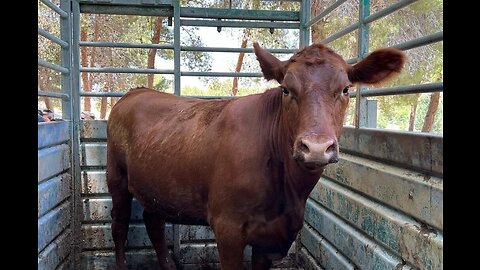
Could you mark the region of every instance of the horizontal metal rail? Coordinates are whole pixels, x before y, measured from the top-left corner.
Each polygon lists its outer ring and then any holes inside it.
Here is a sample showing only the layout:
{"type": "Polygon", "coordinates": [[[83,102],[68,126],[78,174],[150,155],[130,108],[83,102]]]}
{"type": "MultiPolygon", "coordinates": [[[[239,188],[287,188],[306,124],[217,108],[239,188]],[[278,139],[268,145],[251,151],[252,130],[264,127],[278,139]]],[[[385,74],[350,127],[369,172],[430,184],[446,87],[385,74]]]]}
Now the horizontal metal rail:
{"type": "MultiPolygon", "coordinates": [[[[439,92],[443,91],[443,82],[437,82],[433,83],[421,84],[389,87],[381,88],[374,88],[359,92],[362,97],[368,97],[381,96],[394,95],[407,94],[424,93],[439,92]]],[[[349,93],[350,98],[356,98],[356,93],[358,92],[354,91],[349,93]]]]}
{"type": "Polygon", "coordinates": [[[181,26],[187,26],[210,27],[219,27],[242,28],[266,28],[289,29],[298,29],[300,25],[299,23],[274,22],[264,22],[242,21],[231,21],[209,20],[191,20],[183,19],[179,21],[181,26]]]}
{"type": "Polygon", "coordinates": [[[402,50],[407,50],[418,47],[422,46],[441,41],[443,40],[443,31],[439,31],[439,32],[425,36],[415,39],[402,43],[392,46],[390,47],[395,48],[402,50]]]}
{"type": "Polygon", "coordinates": [[[102,73],[124,73],[155,74],[174,74],[174,71],[169,69],[161,69],[139,68],[125,68],[105,67],[101,68],[85,67],[81,67],[80,72],[102,73]]]}
{"type": "Polygon", "coordinates": [[[209,8],[195,8],[182,7],[180,10],[180,17],[199,18],[228,19],[253,20],[263,20],[286,21],[300,21],[300,16],[298,11],[284,11],[262,10],[233,9],[209,8]]]}
{"type": "Polygon", "coordinates": [[[43,3],[58,14],[63,18],[64,18],[68,17],[68,13],[62,10],[60,7],[48,0],[41,0],[42,4],[43,3]]]}
{"type": "Polygon", "coordinates": [[[332,5],[328,7],[323,11],[315,17],[308,22],[306,23],[305,27],[310,27],[314,24],[321,20],[321,19],[327,15],[339,6],[345,2],[347,1],[345,0],[337,0],[337,1],[332,4],[332,5]]]}
{"type": "Polygon", "coordinates": [[[38,61],[38,65],[63,73],[69,73],[69,70],[66,68],[62,66],[57,65],[52,63],[50,63],[44,60],[39,58],[38,61]]]}
{"type": "Polygon", "coordinates": [[[125,92],[90,92],[80,91],[80,96],[93,97],[121,97],[127,93],[125,92]]]}
{"type": "Polygon", "coordinates": [[[359,22],[357,22],[353,24],[334,34],[328,37],[321,41],[320,42],[320,43],[327,44],[349,33],[359,28],[359,22]]]}
{"type": "Polygon", "coordinates": [[[38,90],[38,96],[52,97],[53,98],[69,99],[69,95],[65,93],[62,93],[50,91],[38,90]]]}
{"type": "Polygon", "coordinates": [[[39,28],[38,29],[38,34],[61,46],[63,48],[67,48],[69,44],[63,40],[43,29],[39,28]]]}
{"type": "Polygon", "coordinates": [[[351,58],[345,61],[349,64],[353,64],[358,62],[360,58],[358,57],[354,57],[352,58],[351,58]]]}
{"type": "MultiPolygon", "coordinates": [[[[115,42],[99,42],[81,41],[79,46],[92,47],[101,47],[124,48],[143,48],[147,49],[151,48],[164,49],[173,49],[173,45],[167,44],[153,44],[133,43],[129,43],[123,42],[119,43],[115,42]]],[[[181,51],[190,51],[213,52],[233,52],[237,53],[241,52],[248,53],[253,53],[253,48],[239,48],[217,47],[201,47],[185,46],[181,46],[181,51]]],[[[280,53],[287,54],[294,53],[299,49],[264,49],[272,53],[280,53]]]]}
{"type": "Polygon", "coordinates": [[[364,19],[365,24],[366,23],[370,23],[381,18],[386,16],[410,4],[419,0],[402,0],[386,8],[368,16],[364,19]]]}
{"type": "Polygon", "coordinates": [[[182,77],[183,76],[191,76],[218,77],[262,77],[263,75],[262,73],[258,73],[234,72],[190,72],[185,71],[181,72],[182,77]]]}

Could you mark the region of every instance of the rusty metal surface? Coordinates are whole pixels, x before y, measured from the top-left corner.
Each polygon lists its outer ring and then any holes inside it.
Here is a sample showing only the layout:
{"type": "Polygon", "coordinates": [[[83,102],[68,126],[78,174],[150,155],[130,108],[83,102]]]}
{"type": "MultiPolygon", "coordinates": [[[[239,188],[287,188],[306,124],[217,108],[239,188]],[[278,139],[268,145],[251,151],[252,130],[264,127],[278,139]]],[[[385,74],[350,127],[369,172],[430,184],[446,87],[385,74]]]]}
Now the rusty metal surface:
{"type": "Polygon", "coordinates": [[[371,239],[356,228],[346,222],[311,199],[308,199],[305,214],[305,221],[321,235],[329,240],[344,256],[349,258],[353,263],[361,269],[375,269],[379,270],[388,269],[395,269],[400,268],[407,264],[398,256],[371,239]]]}
{"type": "Polygon", "coordinates": [[[51,147],[38,150],[38,182],[40,182],[56,175],[70,168],[70,161],[69,157],[70,153],[68,146],[69,145],[63,144],[51,147]]]}
{"type": "Polygon", "coordinates": [[[302,229],[301,234],[301,240],[305,249],[307,250],[310,256],[316,258],[316,263],[320,264],[323,268],[330,269],[338,269],[355,270],[355,265],[332,245],[328,240],[318,234],[312,227],[305,223],[302,229]]]}
{"type": "Polygon", "coordinates": [[[357,129],[350,127],[344,127],[340,138],[339,145],[342,151],[368,156],[373,158],[395,163],[397,165],[432,173],[438,176],[443,175],[443,137],[437,135],[422,133],[403,132],[368,128],[357,129]]]}
{"type": "Polygon", "coordinates": [[[105,170],[86,171],[84,170],[81,175],[81,186],[80,190],[82,195],[108,195],[108,188],[106,182],[106,174],[105,170]]]}
{"type": "Polygon", "coordinates": [[[393,208],[398,209],[430,225],[440,229],[443,228],[443,179],[429,176],[425,174],[377,162],[367,159],[343,153],[341,153],[339,163],[329,167],[324,171],[324,176],[382,202],[393,208]],[[436,197],[431,195],[436,193],[436,197]]]}
{"type": "Polygon", "coordinates": [[[442,269],[443,257],[443,236],[441,232],[428,227],[422,224],[403,213],[394,210],[380,203],[370,200],[361,194],[355,192],[325,178],[321,178],[311,194],[311,198],[360,230],[364,233],[371,237],[371,239],[381,244],[400,256],[407,262],[420,269],[442,269]]]}
{"type": "MultiPolygon", "coordinates": [[[[94,222],[111,221],[112,200],[108,197],[103,198],[83,198],[83,221],[90,222],[94,222]]],[[[141,221],[143,213],[143,208],[135,198],[132,202],[132,207],[131,216],[130,220],[136,222],[141,221]]]]}

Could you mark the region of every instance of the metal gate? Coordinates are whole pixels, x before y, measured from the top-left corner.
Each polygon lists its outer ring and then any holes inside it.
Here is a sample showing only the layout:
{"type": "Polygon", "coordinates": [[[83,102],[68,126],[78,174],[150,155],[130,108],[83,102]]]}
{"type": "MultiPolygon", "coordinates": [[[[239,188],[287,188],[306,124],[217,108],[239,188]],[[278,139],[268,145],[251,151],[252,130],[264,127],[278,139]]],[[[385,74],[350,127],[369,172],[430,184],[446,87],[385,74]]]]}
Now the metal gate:
{"type": "MultiPolygon", "coordinates": [[[[174,77],[173,93],[181,96],[181,77],[186,76],[261,77],[261,73],[211,72],[182,71],[180,67],[180,51],[228,52],[253,52],[252,48],[189,47],[180,45],[180,26],[247,27],[299,29],[299,48],[309,44],[310,28],[328,14],[343,4],[345,0],[335,1],[316,17],[310,20],[310,0],[303,0],[299,11],[240,10],[180,7],[180,1],[156,0],[129,1],[123,0],[60,0],[59,7],[48,0],[40,1],[60,16],[61,36],[57,37],[39,27],[38,34],[61,46],[61,65],[52,64],[42,59],[37,60],[39,65],[60,72],[62,76],[62,92],[39,89],[38,95],[61,99],[63,122],[39,124],[38,180],[39,228],[39,269],[73,268],[78,269],[105,269],[114,265],[113,246],[110,229],[111,200],[107,192],[105,180],[106,150],[106,121],[80,121],[80,98],[89,96],[120,97],[124,92],[86,92],[81,89],[80,76],[81,72],[118,73],[170,74],[174,77]],[[148,44],[80,41],[80,13],[147,15],[170,17],[174,34],[173,44],[148,44]],[[144,69],[121,67],[81,67],[80,62],[80,47],[153,48],[173,50],[174,69],[144,69]],[[46,227],[55,229],[46,234],[46,227]]],[[[287,267],[299,263],[306,269],[443,269],[443,138],[437,135],[403,132],[395,132],[373,128],[376,108],[366,97],[443,91],[443,83],[435,83],[372,89],[362,88],[350,95],[356,100],[356,116],[355,127],[345,127],[340,141],[341,159],[339,163],[328,168],[318,183],[307,202],[304,227],[294,246],[287,267]]],[[[185,269],[197,269],[201,266],[218,267],[218,256],[212,231],[206,226],[171,225],[166,226],[167,238],[171,251],[185,269]]],[[[153,268],[156,258],[142,221],[142,207],[134,200],[128,239],[127,260],[131,268],[153,268]]],[[[323,40],[327,44],[359,28],[359,55],[347,61],[352,64],[369,54],[369,24],[416,1],[401,1],[370,15],[370,0],[361,0],[359,4],[359,18],[357,22],[323,40]]],[[[404,50],[443,40],[443,31],[392,46],[404,50]]],[[[296,50],[287,49],[268,49],[272,52],[290,54],[296,50]]],[[[249,249],[245,255],[245,262],[249,261],[249,249]]]]}

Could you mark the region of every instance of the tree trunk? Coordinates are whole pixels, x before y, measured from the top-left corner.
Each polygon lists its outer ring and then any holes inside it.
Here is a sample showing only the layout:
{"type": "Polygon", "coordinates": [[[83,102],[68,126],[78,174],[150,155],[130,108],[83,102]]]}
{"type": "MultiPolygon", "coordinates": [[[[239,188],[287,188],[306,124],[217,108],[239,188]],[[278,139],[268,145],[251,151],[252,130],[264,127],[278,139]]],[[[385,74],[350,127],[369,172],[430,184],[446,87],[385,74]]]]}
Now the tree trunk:
{"type": "MultiPolygon", "coordinates": [[[[160,35],[162,28],[163,17],[156,17],[154,25],[153,34],[151,39],[151,43],[154,44],[158,44],[160,40],[160,35]]],[[[149,49],[147,64],[147,68],[155,68],[155,57],[157,50],[156,48],[149,49]]],[[[154,76],[154,74],[148,74],[147,77],[147,87],[149,88],[153,88],[154,76]]]]}
{"type": "MultiPolygon", "coordinates": [[[[311,39],[313,43],[317,43],[326,38],[325,29],[324,25],[325,25],[327,17],[325,17],[315,24],[311,26],[311,39]]],[[[313,18],[318,15],[321,11],[321,0],[313,0],[311,5],[312,13],[312,18],[313,18]]]]}
{"type": "MultiPolygon", "coordinates": [[[[82,72],[82,76],[81,74],[83,85],[83,91],[88,92],[92,91],[91,90],[91,84],[89,76],[90,74],[86,72],[82,72]]],[[[88,66],[88,48],[86,47],[81,47],[81,64],[84,68],[88,66]]],[[[90,112],[91,108],[90,97],[85,97],[84,104],[84,111],[86,111],[90,112]]],[[[86,27],[82,27],[81,29],[80,40],[82,41],[86,41],[87,39],[87,31],[86,27]]]]}
{"type": "MultiPolygon", "coordinates": [[[[101,100],[100,119],[104,120],[106,116],[107,106],[107,97],[102,97],[101,100]]],[[[110,92],[110,90],[112,86],[112,75],[113,74],[109,73],[107,75],[107,80],[104,90],[103,88],[103,92],[110,92]]]]}
{"type": "Polygon", "coordinates": [[[410,112],[409,121],[409,125],[408,129],[409,131],[413,131],[414,130],[414,126],[416,113],[418,102],[419,96],[421,95],[417,94],[416,93],[416,97],[413,104],[412,103],[410,112]]]}
{"type": "Polygon", "coordinates": [[[424,132],[431,132],[435,119],[436,113],[438,108],[440,97],[440,92],[436,92],[431,94],[430,100],[427,112],[425,118],[424,124],[421,131],[424,132]]]}
{"type": "MultiPolygon", "coordinates": [[[[235,71],[236,73],[240,72],[241,68],[243,64],[244,54],[244,52],[240,52],[239,55],[236,66],[235,71]]],[[[238,91],[238,77],[234,77],[233,82],[232,91],[232,95],[235,96],[237,95],[238,91]]],[[[242,41],[241,48],[246,48],[248,39],[244,38],[242,41]]]]}
{"type": "MultiPolygon", "coordinates": [[[[44,68],[39,68],[39,77],[38,81],[39,85],[38,89],[41,90],[48,90],[47,87],[46,78],[48,78],[48,69],[44,68]]],[[[51,106],[51,102],[49,98],[50,97],[43,97],[43,99],[45,106],[46,109],[52,109],[51,106]]]]}

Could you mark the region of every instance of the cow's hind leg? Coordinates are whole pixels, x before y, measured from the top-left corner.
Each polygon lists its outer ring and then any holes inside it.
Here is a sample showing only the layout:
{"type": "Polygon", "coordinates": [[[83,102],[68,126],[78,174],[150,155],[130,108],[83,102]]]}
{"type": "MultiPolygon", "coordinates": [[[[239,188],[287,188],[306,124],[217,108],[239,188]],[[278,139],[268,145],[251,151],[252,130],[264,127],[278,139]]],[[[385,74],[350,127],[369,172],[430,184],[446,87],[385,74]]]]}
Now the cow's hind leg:
{"type": "Polygon", "coordinates": [[[125,258],[125,250],[127,238],[131,209],[132,195],[127,191],[116,191],[111,193],[112,197],[112,201],[113,207],[111,212],[112,220],[112,235],[115,247],[116,265],[116,270],[121,270],[126,269],[125,266],[126,259],[125,258]]]}
{"type": "Polygon", "coordinates": [[[246,245],[243,239],[242,234],[242,229],[238,225],[233,222],[228,221],[228,219],[218,219],[220,221],[214,222],[214,226],[212,226],[215,236],[222,270],[243,270],[243,252],[246,245]]]}
{"type": "Polygon", "coordinates": [[[161,215],[154,213],[150,213],[144,210],[143,215],[144,221],[147,231],[149,237],[156,252],[159,264],[161,269],[176,269],[174,262],[168,252],[165,236],[165,221],[161,215]]]}

